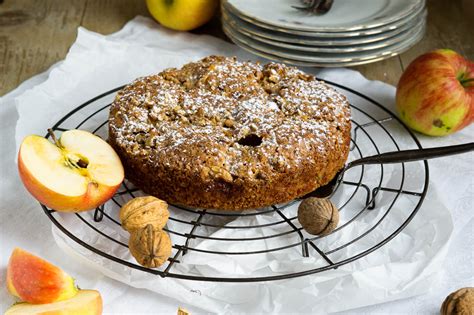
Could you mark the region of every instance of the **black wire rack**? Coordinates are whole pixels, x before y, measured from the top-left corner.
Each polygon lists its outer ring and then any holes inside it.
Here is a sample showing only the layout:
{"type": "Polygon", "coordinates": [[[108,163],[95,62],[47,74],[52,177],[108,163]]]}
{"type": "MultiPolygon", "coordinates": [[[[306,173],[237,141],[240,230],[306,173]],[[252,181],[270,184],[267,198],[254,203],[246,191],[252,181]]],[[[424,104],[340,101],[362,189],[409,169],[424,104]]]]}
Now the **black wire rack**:
{"type": "MultiPolygon", "coordinates": [[[[238,213],[220,212],[203,209],[194,209],[172,206],[168,223],[165,229],[170,235],[173,242],[173,252],[167,263],[154,270],[137,264],[128,252],[127,235],[121,227],[118,218],[118,210],[125,201],[142,193],[126,180],[113,198],[93,211],[84,213],[60,213],[41,205],[45,213],[54,224],[73,244],[121,265],[157,276],[192,280],[226,282],[251,282],[287,279],[328,271],[360,259],[385,245],[404,229],[416,214],[421,206],[428,188],[429,175],[428,162],[423,161],[395,164],[390,166],[378,165],[362,166],[347,172],[335,191],[330,197],[337,205],[341,214],[341,223],[332,233],[324,237],[308,235],[302,228],[297,219],[296,210],[299,200],[258,210],[238,213]],[[278,263],[281,252],[291,258],[298,267],[266,268],[262,271],[251,273],[222,274],[212,269],[193,268],[193,259],[211,259],[215,255],[255,257],[269,264],[278,263]],[[125,255],[116,255],[112,248],[126,249],[125,255]],[[82,228],[78,234],[76,227],[82,228]],[[84,234],[95,236],[87,238],[84,234]],[[305,264],[310,259],[311,264],[305,264]]],[[[352,115],[352,134],[350,159],[391,151],[422,147],[415,135],[395,116],[378,102],[352,89],[332,82],[325,81],[347,95],[351,103],[352,115]]],[[[74,109],[52,127],[53,131],[62,132],[71,129],[86,129],[104,138],[107,138],[108,109],[115,94],[122,86],[95,97],[74,109]]]]}

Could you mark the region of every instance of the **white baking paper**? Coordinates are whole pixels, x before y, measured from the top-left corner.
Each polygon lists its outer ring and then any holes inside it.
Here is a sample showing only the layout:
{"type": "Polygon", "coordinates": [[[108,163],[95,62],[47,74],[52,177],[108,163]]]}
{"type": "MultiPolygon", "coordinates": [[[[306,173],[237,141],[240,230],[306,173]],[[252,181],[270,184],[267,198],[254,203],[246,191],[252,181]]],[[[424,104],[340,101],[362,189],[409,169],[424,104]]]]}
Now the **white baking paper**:
{"type": "MultiPolygon", "coordinates": [[[[438,271],[446,254],[453,227],[451,215],[447,208],[453,199],[443,192],[447,189],[440,173],[442,168],[432,167],[430,171],[435,181],[431,181],[427,197],[418,213],[403,231],[387,244],[370,254],[352,263],[314,275],[285,280],[242,284],[192,281],[155,276],[123,266],[97,255],[79,245],[53,227],[54,237],[58,245],[69,254],[109,277],[138,288],[144,288],[215,313],[239,312],[243,313],[284,312],[323,313],[342,311],[422,294],[436,283],[438,271]]],[[[46,129],[78,105],[99,94],[131,81],[137,77],[158,72],[168,67],[175,67],[211,54],[234,55],[244,59],[256,59],[230,44],[213,37],[171,32],[158,27],[154,22],[140,17],[128,23],[119,33],[108,36],[99,35],[80,28],[77,39],[65,60],[51,71],[47,80],[16,97],[15,101],[19,115],[16,130],[17,147],[24,135],[35,133],[44,134],[46,129]]],[[[225,256],[211,256],[192,251],[180,258],[181,262],[173,267],[172,271],[178,273],[213,275],[217,277],[260,276],[300,271],[322,266],[326,263],[312,250],[310,258],[302,258],[299,246],[265,255],[225,256]]],[[[379,209],[357,217],[357,222],[316,243],[323,249],[335,248],[353,238],[385,216],[378,227],[360,242],[360,248],[348,247],[329,256],[336,261],[369,247],[390,235],[410,215],[403,209],[412,209],[417,198],[400,198],[390,212],[385,212],[390,193],[379,195],[379,209]]],[[[306,69],[322,78],[343,84],[368,95],[390,108],[393,104],[394,88],[379,82],[368,81],[357,72],[344,69],[317,70],[306,69]]],[[[62,215],[59,221],[83,240],[115,256],[134,262],[124,247],[106,240],[83,224],[78,224],[71,215],[62,215]]],[[[282,232],[283,224],[270,231],[264,229],[244,230],[214,230],[212,237],[253,237],[268,233],[282,232]]],[[[423,138],[424,142],[434,146],[472,141],[472,128],[468,128],[454,139],[439,141],[423,138]]],[[[118,229],[109,221],[105,220],[96,226],[126,244],[129,234],[118,229]]],[[[242,217],[227,224],[233,225],[263,224],[275,220],[273,215],[253,217],[242,217]]],[[[282,246],[298,240],[293,237],[251,243],[257,250],[282,246]]],[[[419,165],[407,162],[408,179],[412,178],[413,190],[420,186],[416,179],[424,176],[419,165]]],[[[400,180],[400,168],[386,167],[384,185],[390,185],[400,180]]],[[[233,242],[224,249],[231,251],[250,250],[246,242],[233,242]]],[[[201,249],[211,249],[215,242],[194,240],[192,245],[201,249]]],[[[471,171],[472,154],[456,160],[471,171]]],[[[377,140],[383,151],[394,150],[393,146],[382,137],[377,140]]],[[[188,219],[191,214],[172,209],[173,216],[188,219]]],[[[343,211],[341,224],[350,220],[353,213],[343,211]]],[[[406,148],[413,148],[414,144],[409,138],[401,143],[406,148]]],[[[290,217],[295,215],[295,205],[284,211],[290,217]]],[[[107,213],[116,218],[118,209],[107,208],[107,213]]],[[[377,177],[378,168],[372,167],[367,175],[377,177]]],[[[472,205],[472,199],[466,198],[462,210],[472,205]]],[[[180,230],[179,224],[169,222],[169,229],[180,230]]],[[[386,127],[396,134],[400,132],[395,125],[386,127]]],[[[443,168],[453,163],[440,162],[443,168]]],[[[472,184],[464,193],[472,192],[472,184]]],[[[179,241],[178,236],[171,235],[174,241],[179,241]]],[[[358,172],[347,175],[357,178],[358,172]]],[[[464,224],[472,219],[472,212],[464,224]]],[[[202,235],[211,232],[204,229],[202,235]]],[[[351,193],[344,190],[339,194],[351,193]]]]}

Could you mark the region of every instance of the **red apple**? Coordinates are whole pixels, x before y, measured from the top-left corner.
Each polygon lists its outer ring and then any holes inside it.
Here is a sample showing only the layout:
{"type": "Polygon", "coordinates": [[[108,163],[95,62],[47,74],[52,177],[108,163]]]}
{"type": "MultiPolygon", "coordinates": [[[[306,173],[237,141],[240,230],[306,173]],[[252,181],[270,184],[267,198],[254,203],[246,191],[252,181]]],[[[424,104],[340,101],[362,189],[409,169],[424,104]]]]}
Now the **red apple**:
{"type": "Polygon", "coordinates": [[[76,212],[94,209],[108,200],[114,195],[124,178],[124,172],[122,164],[118,156],[109,144],[100,138],[86,131],[78,130],[70,130],[63,133],[59,140],[55,139],[55,144],[40,136],[34,135],[27,136],[22,142],[18,157],[19,174],[27,190],[38,200],[43,204],[58,211],[71,212],[76,212]]]}
{"type": "Polygon", "coordinates": [[[14,305],[5,312],[5,315],[12,315],[16,314],[20,315],[69,315],[73,314],[88,315],[98,315],[102,314],[102,298],[98,291],[90,290],[81,290],[72,298],[67,300],[45,304],[39,304],[19,303],[14,305]]]}
{"type": "Polygon", "coordinates": [[[452,50],[446,49],[440,49],[422,55],[415,59],[407,68],[401,77],[397,87],[396,100],[396,107],[400,117],[410,128],[427,135],[438,136],[448,135],[465,127],[474,121],[474,63],[464,58],[452,50]]]}
{"type": "Polygon", "coordinates": [[[68,299],[74,297],[78,291],[74,283],[74,279],[67,274],[62,270],[43,259],[19,248],[15,248],[10,257],[7,269],[7,273],[6,282],[8,291],[13,295],[18,297],[27,302],[35,304],[38,303],[49,303],[68,299]]]}

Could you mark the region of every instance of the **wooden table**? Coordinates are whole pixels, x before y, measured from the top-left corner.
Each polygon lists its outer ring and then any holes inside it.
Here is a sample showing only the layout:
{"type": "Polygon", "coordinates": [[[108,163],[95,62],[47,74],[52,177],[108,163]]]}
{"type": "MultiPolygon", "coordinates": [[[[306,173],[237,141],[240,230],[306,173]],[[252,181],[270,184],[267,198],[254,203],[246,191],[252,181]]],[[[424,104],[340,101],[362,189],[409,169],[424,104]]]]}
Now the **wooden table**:
{"type": "MultiPolygon", "coordinates": [[[[0,96],[13,89],[26,79],[49,68],[52,64],[64,58],[75,39],[78,25],[96,32],[107,34],[117,31],[128,21],[136,15],[149,16],[144,0],[0,0],[0,96]]],[[[451,48],[474,61],[474,36],[472,32],[472,22],[474,18],[474,0],[428,0],[429,15],[427,32],[423,40],[408,51],[398,56],[383,61],[354,68],[370,79],[380,80],[395,85],[405,67],[419,54],[438,48],[451,48]]],[[[225,37],[220,28],[220,20],[216,17],[211,23],[197,30],[196,33],[204,33],[225,37]]]]}

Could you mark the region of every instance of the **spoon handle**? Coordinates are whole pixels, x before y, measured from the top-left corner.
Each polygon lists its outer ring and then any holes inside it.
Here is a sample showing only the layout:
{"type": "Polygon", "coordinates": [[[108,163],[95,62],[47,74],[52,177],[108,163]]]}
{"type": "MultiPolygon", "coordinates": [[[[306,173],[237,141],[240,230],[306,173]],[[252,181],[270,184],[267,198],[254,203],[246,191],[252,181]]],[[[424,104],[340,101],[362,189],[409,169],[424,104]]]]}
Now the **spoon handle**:
{"type": "Polygon", "coordinates": [[[355,160],[347,164],[346,169],[359,165],[374,164],[386,164],[406,162],[430,159],[440,157],[464,153],[466,153],[474,150],[474,142],[464,144],[451,146],[409,150],[389,152],[366,157],[355,160]]]}

